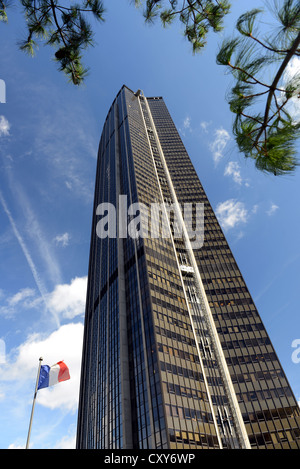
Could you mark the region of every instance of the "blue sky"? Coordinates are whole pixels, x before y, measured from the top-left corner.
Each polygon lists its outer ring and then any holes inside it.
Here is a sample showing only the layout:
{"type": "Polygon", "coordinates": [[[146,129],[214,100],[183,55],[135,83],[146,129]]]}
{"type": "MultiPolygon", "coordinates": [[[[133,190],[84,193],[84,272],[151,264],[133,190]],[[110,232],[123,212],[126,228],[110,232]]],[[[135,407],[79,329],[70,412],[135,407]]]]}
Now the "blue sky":
{"type": "MultiPolygon", "coordinates": [[[[9,11],[9,25],[0,25],[1,54],[0,63],[0,78],[6,82],[6,103],[0,103],[0,389],[0,448],[21,448],[25,446],[39,356],[50,366],[62,359],[69,365],[71,380],[51,388],[39,390],[31,437],[31,448],[74,448],[75,439],[85,297],[97,149],[103,123],[112,101],[123,84],[134,90],[141,88],[147,96],[163,96],[224,231],[296,396],[300,400],[300,364],[292,360],[292,342],[300,338],[299,291],[300,252],[299,247],[300,216],[298,205],[300,198],[299,170],[292,176],[277,178],[259,173],[251,161],[245,161],[238,152],[231,133],[232,116],[225,99],[232,79],[214,62],[217,48],[224,35],[210,35],[207,49],[194,57],[179,25],[164,30],[160,25],[146,26],[142,16],[129,1],[111,0],[106,2],[106,22],[102,25],[95,24],[96,44],[84,57],[91,71],[83,87],[75,88],[57,71],[52,49],[41,47],[34,60],[18,50],[16,44],[25,29],[17,8],[9,11]]],[[[234,1],[231,15],[226,21],[226,34],[231,34],[235,20],[244,10],[243,2],[234,1]]],[[[261,1],[254,1],[251,6],[261,5],[261,1]]]]}

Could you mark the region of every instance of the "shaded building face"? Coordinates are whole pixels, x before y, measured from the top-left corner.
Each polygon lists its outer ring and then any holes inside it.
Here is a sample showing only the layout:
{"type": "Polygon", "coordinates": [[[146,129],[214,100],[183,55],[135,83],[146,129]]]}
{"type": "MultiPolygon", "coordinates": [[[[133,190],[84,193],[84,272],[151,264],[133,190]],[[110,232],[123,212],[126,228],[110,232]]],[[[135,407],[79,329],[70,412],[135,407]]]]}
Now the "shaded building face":
{"type": "Polygon", "coordinates": [[[263,324],[198,177],[162,98],[145,98],[142,93],[134,93],[125,86],[119,92],[110,109],[104,125],[99,147],[91,241],[77,437],[77,448],[197,449],[212,448],[300,448],[299,408],[263,324]]]}

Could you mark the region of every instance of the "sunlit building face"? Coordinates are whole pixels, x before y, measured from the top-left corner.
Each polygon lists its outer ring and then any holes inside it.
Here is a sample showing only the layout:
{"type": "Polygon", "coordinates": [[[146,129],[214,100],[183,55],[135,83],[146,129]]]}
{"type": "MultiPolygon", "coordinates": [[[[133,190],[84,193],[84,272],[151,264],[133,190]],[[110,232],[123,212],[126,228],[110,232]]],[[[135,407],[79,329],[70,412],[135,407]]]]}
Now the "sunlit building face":
{"type": "Polygon", "coordinates": [[[146,98],[142,92],[134,93],[124,85],[111,105],[104,125],[99,147],[92,227],[77,437],[77,448],[114,449],[194,449],[245,448],[288,449],[300,447],[299,408],[264,326],[220,226],[165,104],[161,97],[146,98]]]}

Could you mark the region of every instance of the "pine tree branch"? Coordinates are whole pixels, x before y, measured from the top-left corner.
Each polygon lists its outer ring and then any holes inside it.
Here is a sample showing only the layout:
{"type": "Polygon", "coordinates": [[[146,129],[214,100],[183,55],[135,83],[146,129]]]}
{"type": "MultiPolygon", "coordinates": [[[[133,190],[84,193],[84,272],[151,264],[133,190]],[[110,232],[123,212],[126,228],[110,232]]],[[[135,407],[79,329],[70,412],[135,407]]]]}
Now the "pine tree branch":
{"type": "MultiPolygon", "coordinates": [[[[271,52],[281,54],[285,54],[289,52],[289,49],[281,49],[273,48],[267,45],[261,41],[251,33],[250,32],[249,37],[255,41],[263,47],[271,52]]],[[[299,55],[300,54],[300,50],[298,53],[297,49],[294,53],[295,55],[299,55]]]]}
{"type": "MultiPolygon", "coordinates": [[[[235,65],[234,65],[229,61],[227,65],[231,67],[234,70],[236,70],[247,75],[252,81],[253,79],[253,83],[249,82],[251,84],[256,84],[269,88],[269,85],[262,82],[249,73],[244,69],[235,65]]],[[[247,83],[247,82],[245,79],[244,81],[247,83]]]]}
{"type": "Polygon", "coordinates": [[[300,31],[294,42],[289,50],[277,72],[273,81],[270,86],[270,90],[268,95],[262,127],[260,131],[257,136],[257,140],[259,139],[265,128],[268,122],[272,99],[274,95],[277,85],[285,70],[289,62],[298,48],[300,44],[300,31]]]}

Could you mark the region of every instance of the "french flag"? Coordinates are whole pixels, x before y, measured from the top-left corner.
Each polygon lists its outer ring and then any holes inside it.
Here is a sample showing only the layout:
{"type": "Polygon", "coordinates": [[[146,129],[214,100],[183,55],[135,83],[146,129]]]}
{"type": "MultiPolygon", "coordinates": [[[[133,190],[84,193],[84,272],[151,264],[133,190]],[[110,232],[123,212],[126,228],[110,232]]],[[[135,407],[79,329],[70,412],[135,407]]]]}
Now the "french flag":
{"type": "Polygon", "coordinates": [[[38,385],[38,390],[44,388],[57,384],[60,382],[70,379],[69,369],[63,361],[59,361],[59,362],[52,366],[44,365],[41,366],[38,385]]]}

